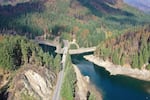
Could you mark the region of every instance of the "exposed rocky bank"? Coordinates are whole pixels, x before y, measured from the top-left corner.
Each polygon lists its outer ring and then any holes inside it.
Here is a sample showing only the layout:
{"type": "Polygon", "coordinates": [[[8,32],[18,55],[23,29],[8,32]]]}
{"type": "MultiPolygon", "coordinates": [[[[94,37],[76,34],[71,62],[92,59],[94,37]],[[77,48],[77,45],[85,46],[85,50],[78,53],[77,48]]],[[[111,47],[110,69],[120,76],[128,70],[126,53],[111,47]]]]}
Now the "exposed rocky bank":
{"type": "Polygon", "coordinates": [[[74,66],[75,73],[76,72],[77,81],[76,85],[77,83],[76,89],[75,100],[88,100],[89,99],[89,95],[93,94],[93,95],[95,99],[96,100],[102,100],[102,95],[98,92],[94,86],[93,87],[91,83],[90,85],[90,80],[88,76],[85,76],[85,77],[81,75],[80,71],[76,65],[72,65],[74,66]]]}
{"type": "Polygon", "coordinates": [[[109,71],[111,75],[124,75],[138,79],[148,81],[150,81],[150,71],[145,69],[140,69],[134,68],[136,69],[130,68],[132,67],[124,66],[116,65],[108,61],[105,61],[99,58],[94,56],[95,55],[88,55],[84,56],[85,59],[91,62],[92,62],[97,65],[103,67],[108,71],[109,71]]]}
{"type": "Polygon", "coordinates": [[[39,100],[50,100],[52,96],[53,92],[53,88],[55,84],[56,79],[56,75],[48,69],[44,67],[39,67],[31,65],[27,65],[25,66],[24,66],[18,70],[16,75],[12,78],[12,80],[9,84],[9,88],[7,90],[5,94],[5,97],[7,94],[7,100],[39,100]]]}

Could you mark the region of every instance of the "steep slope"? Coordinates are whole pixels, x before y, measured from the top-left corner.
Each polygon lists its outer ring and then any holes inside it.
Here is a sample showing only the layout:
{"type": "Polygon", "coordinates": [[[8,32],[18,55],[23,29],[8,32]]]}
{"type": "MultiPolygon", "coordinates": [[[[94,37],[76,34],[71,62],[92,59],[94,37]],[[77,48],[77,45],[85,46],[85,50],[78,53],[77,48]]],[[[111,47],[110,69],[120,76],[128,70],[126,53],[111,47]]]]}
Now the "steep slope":
{"type": "Polygon", "coordinates": [[[150,26],[145,26],[145,27],[137,29],[134,30],[136,31],[129,31],[122,35],[118,37],[111,39],[109,39],[100,44],[95,52],[95,56],[102,58],[105,60],[108,60],[114,63],[114,64],[121,65],[126,65],[124,64],[131,66],[133,68],[145,69],[150,69],[150,26]]]}
{"type": "Polygon", "coordinates": [[[14,6],[19,3],[31,2],[40,1],[38,0],[0,0],[0,5],[13,5],[14,6]]]}
{"type": "Polygon", "coordinates": [[[143,0],[145,1],[141,0],[124,0],[124,2],[139,9],[146,12],[150,13],[150,1],[148,0],[143,0]]]}
{"type": "MultiPolygon", "coordinates": [[[[7,100],[42,100],[50,100],[52,96],[54,87],[55,85],[56,77],[55,73],[46,68],[41,66],[32,65],[28,64],[30,65],[23,66],[23,68],[19,69],[16,74],[10,82],[9,84],[11,84],[5,93],[7,100]]],[[[4,100],[6,100],[5,98],[4,100]]]]}
{"type": "Polygon", "coordinates": [[[49,100],[51,99],[55,84],[56,80],[57,79],[56,74],[60,69],[59,70],[60,66],[59,63],[61,58],[58,55],[54,58],[47,53],[44,53],[42,49],[34,42],[27,39],[27,38],[15,35],[16,36],[9,35],[1,36],[0,34],[0,99],[3,100],[42,100],[49,100]]]}
{"type": "MultiPolygon", "coordinates": [[[[145,24],[149,24],[149,15],[147,15],[135,9],[128,6],[121,1],[119,0],[85,0],[87,1],[81,0],[43,0],[27,0],[29,2],[16,3],[16,5],[1,5],[0,8],[0,31],[7,33],[12,34],[20,33],[21,35],[25,35],[30,38],[33,38],[40,35],[44,35],[46,39],[52,39],[57,36],[59,36],[64,39],[64,38],[69,40],[76,39],[79,45],[82,46],[91,46],[96,45],[100,42],[106,39],[109,33],[112,34],[108,36],[111,36],[120,34],[124,31],[130,28],[138,26],[145,24]]],[[[19,0],[14,0],[12,1],[16,2],[19,0]]]]}

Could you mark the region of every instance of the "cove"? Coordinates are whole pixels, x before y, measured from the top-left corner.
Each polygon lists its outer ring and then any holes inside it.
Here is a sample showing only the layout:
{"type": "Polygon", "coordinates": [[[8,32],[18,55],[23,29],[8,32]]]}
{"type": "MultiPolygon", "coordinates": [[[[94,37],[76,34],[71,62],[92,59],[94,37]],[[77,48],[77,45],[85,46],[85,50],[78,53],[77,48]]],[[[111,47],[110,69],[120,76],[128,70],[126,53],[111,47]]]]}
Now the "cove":
{"type": "Polygon", "coordinates": [[[104,100],[150,100],[150,82],[143,81],[132,78],[125,76],[118,75],[116,76],[112,76],[103,68],[99,66],[97,66],[90,62],[86,61],[83,57],[83,55],[76,55],[72,56],[72,62],[77,65],[81,72],[84,76],[89,76],[91,83],[95,86],[98,91],[102,93],[103,97],[104,100]]]}

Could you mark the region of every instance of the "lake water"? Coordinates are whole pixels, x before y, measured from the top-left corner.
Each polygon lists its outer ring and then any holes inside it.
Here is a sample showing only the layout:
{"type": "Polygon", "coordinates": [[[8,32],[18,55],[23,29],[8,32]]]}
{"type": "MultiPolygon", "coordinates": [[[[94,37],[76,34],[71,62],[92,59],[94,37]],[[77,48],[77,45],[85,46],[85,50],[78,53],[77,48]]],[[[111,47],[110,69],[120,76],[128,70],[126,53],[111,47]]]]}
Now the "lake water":
{"type": "MultiPolygon", "coordinates": [[[[84,76],[89,76],[91,82],[96,88],[100,93],[101,91],[104,100],[150,100],[150,82],[147,82],[131,78],[123,76],[118,76],[120,75],[114,76],[112,76],[102,67],[97,66],[90,62],[86,61],[83,57],[83,55],[75,55],[73,56],[72,57],[72,62],[77,65],[81,72],[84,76]]],[[[48,52],[53,55],[55,56],[56,55],[54,52],[56,48],[42,45],[39,45],[43,48],[44,52],[48,52]]],[[[88,52],[87,54],[89,54],[88,52]]]]}
{"type": "Polygon", "coordinates": [[[104,100],[150,100],[150,82],[147,82],[131,78],[119,75],[115,76],[111,76],[104,68],[97,66],[92,63],[89,62],[82,58],[82,56],[73,56],[72,59],[73,63],[77,65],[81,72],[84,76],[89,76],[90,78],[91,83],[97,88],[97,90],[101,92],[104,100]]]}

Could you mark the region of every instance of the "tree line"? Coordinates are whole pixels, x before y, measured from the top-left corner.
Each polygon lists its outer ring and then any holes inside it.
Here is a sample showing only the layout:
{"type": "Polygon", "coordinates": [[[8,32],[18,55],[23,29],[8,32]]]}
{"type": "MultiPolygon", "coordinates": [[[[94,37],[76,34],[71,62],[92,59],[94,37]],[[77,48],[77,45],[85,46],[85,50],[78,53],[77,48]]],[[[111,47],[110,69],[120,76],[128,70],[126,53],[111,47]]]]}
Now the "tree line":
{"type": "Polygon", "coordinates": [[[108,39],[102,43],[98,46],[96,52],[95,51],[95,56],[97,56],[105,60],[108,60],[114,63],[114,64],[123,65],[128,64],[132,66],[133,68],[137,68],[142,69],[140,68],[147,67],[145,68],[150,69],[150,26],[143,26],[145,27],[141,27],[141,28],[134,31],[128,31],[127,33],[123,34],[122,35],[115,38],[109,39],[108,39]]]}
{"type": "Polygon", "coordinates": [[[19,68],[23,65],[28,64],[36,64],[38,66],[44,66],[50,69],[58,72],[60,69],[61,56],[59,55],[57,55],[54,57],[47,52],[48,53],[43,52],[42,48],[37,44],[24,37],[18,36],[6,35],[4,36],[0,36],[0,67],[11,70],[15,70],[19,68]]]}

